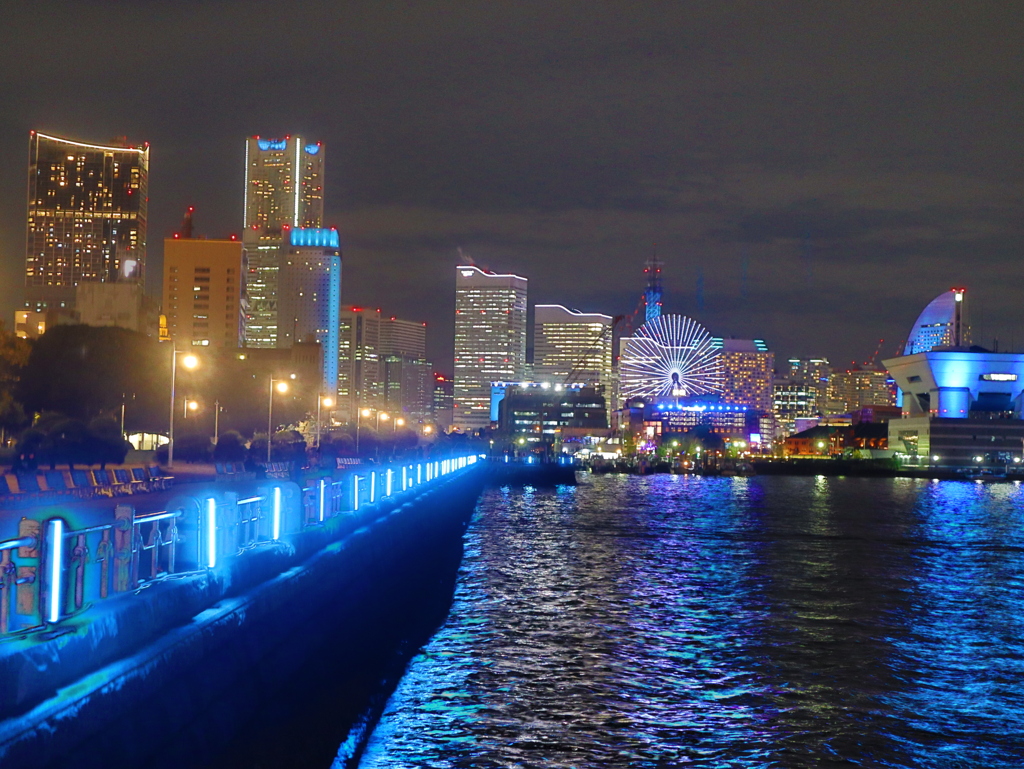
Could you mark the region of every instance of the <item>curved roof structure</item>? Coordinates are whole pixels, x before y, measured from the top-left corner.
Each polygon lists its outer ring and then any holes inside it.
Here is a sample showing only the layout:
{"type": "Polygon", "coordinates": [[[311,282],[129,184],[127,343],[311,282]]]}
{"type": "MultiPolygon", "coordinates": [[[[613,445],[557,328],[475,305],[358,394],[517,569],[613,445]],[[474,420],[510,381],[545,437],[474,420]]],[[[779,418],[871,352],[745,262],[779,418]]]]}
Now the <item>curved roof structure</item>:
{"type": "Polygon", "coordinates": [[[904,355],[932,351],[935,347],[969,345],[966,329],[962,322],[962,311],[965,289],[954,288],[941,294],[928,304],[919,316],[911,330],[904,351],[904,355]]]}

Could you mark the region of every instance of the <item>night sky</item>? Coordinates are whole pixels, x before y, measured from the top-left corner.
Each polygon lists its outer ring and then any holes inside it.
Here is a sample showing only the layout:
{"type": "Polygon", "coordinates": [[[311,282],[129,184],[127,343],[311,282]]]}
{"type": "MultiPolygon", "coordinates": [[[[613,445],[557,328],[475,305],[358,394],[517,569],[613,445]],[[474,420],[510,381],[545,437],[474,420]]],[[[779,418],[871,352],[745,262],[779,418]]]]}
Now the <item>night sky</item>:
{"type": "Polygon", "coordinates": [[[923,305],[951,285],[967,285],[976,343],[1024,348],[1022,182],[1024,178],[1024,5],[1008,2],[420,3],[38,0],[5,4],[0,40],[0,316],[9,328],[23,282],[27,147],[30,128],[93,142],[120,136],[151,143],[149,291],[158,292],[163,239],[177,228],[186,205],[197,206],[197,232],[219,238],[241,229],[245,136],[300,134],[327,146],[326,222],[343,232],[343,300],[429,323],[428,350],[441,370],[451,371],[454,269],[460,249],[482,266],[527,276],[530,303],[556,303],[612,314],[632,314],[643,288],[643,263],[655,247],[665,262],[665,310],[693,315],[715,335],[764,338],[778,356],[827,355],[837,364],[867,359],[883,337],[882,358],[894,354],[923,305]]]}

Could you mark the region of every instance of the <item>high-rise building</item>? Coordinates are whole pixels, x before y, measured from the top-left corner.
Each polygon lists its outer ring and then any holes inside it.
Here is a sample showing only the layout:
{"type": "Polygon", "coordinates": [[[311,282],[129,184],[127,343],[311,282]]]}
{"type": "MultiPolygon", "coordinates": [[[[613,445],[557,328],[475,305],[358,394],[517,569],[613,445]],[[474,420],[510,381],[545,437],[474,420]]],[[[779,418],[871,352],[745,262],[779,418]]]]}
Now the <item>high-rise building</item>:
{"type": "Polygon", "coordinates": [[[287,136],[282,139],[271,139],[253,136],[246,141],[246,166],[244,222],[244,230],[280,230],[286,225],[299,228],[318,228],[322,226],[324,194],[324,166],[325,150],[321,143],[308,143],[300,136],[287,136]]]}
{"type": "Polygon", "coordinates": [[[321,393],[333,398],[337,395],[340,336],[341,286],[342,259],[337,229],[285,228],[288,241],[283,250],[279,274],[279,327],[277,347],[291,347],[294,343],[315,341],[320,343],[323,356],[321,393]]]}
{"type": "Polygon", "coordinates": [[[219,348],[237,348],[242,338],[243,328],[240,300],[242,283],[242,244],[236,239],[207,239],[176,237],[164,240],[163,294],[162,305],[169,337],[180,348],[192,345],[219,348]]]}
{"type": "Polygon", "coordinates": [[[340,418],[354,423],[358,410],[365,408],[379,408],[382,404],[382,360],[380,352],[381,318],[379,309],[373,310],[360,307],[349,307],[341,309],[339,324],[338,371],[338,393],[337,412],[340,418]]]}
{"type": "Polygon", "coordinates": [[[610,412],[613,405],[613,342],[614,318],[598,313],[585,313],[569,309],[561,305],[536,305],[534,327],[534,357],[532,377],[538,381],[565,384],[584,384],[597,386],[610,412]]]}
{"type": "Polygon", "coordinates": [[[721,399],[723,403],[745,405],[758,413],[759,425],[758,440],[763,450],[767,450],[776,431],[774,413],[774,353],[770,352],[763,340],[714,339],[715,344],[719,347],[719,357],[722,375],[722,386],[721,399]]]}
{"type": "Polygon", "coordinates": [[[894,386],[886,369],[859,367],[846,370],[835,369],[830,378],[829,411],[849,413],[871,406],[893,406],[896,402],[894,386]]]}
{"type": "Polygon", "coordinates": [[[814,402],[810,407],[813,412],[809,416],[819,412],[824,413],[828,398],[831,373],[831,365],[827,358],[791,358],[787,360],[788,368],[785,378],[793,383],[802,385],[812,390],[815,396],[814,402]]]}
{"type": "Polygon", "coordinates": [[[392,416],[401,415],[408,421],[419,422],[428,420],[432,415],[433,381],[431,365],[427,360],[400,355],[385,355],[382,360],[383,372],[383,391],[384,406],[392,416]]]}
{"type": "Polygon", "coordinates": [[[535,310],[533,375],[536,380],[567,384],[578,383],[609,386],[612,378],[613,348],[613,317],[597,313],[585,313],[568,309],[561,305],[536,305],[535,310]]]}
{"type": "Polygon", "coordinates": [[[447,429],[452,425],[454,396],[453,395],[453,379],[436,372],[434,376],[432,403],[432,416],[439,429],[447,429]]]}
{"type": "Polygon", "coordinates": [[[275,347],[278,343],[279,275],[281,260],[286,249],[286,228],[317,229],[322,227],[324,191],[324,147],[319,143],[308,143],[300,136],[287,136],[282,139],[271,139],[254,136],[247,139],[243,239],[246,261],[246,344],[252,347],[275,347]]]}
{"type": "Polygon", "coordinates": [[[965,304],[966,288],[952,288],[937,297],[928,304],[917,319],[908,337],[904,351],[904,355],[930,351],[936,348],[970,346],[970,328],[966,320],[965,304]]]}
{"type": "Polygon", "coordinates": [[[527,279],[513,274],[498,274],[470,265],[456,267],[454,425],[466,431],[487,427],[490,423],[491,382],[499,381],[520,381],[524,377],[526,345],[527,279]]]}
{"type": "Polygon", "coordinates": [[[426,358],[426,347],[425,342],[426,324],[421,322],[402,320],[392,316],[381,320],[381,334],[380,338],[381,352],[382,356],[391,356],[395,355],[407,358],[421,360],[426,358]]]}
{"type": "Polygon", "coordinates": [[[74,306],[75,287],[83,283],[124,281],[143,284],[145,276],[148,194],[149,146],[133,147],[123,142],[110,145],[85,143],[31,131],[29,148],[26,268],[26,307],[36,310],[74,306]]]}

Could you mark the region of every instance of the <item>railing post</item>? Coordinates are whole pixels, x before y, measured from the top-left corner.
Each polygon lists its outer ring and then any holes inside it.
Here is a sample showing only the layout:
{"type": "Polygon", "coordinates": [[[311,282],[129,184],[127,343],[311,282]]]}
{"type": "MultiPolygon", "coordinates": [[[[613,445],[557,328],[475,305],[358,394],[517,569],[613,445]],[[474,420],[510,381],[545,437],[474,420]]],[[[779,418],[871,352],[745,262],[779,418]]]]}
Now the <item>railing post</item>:
{"type": "Polygon", "coordinates": [[[124,592],[135,588],[135,563],[136,558],[134,550],[134,507],[124,504],[120,504],[115,507],[114,540],[114,592],[124,592]]]}

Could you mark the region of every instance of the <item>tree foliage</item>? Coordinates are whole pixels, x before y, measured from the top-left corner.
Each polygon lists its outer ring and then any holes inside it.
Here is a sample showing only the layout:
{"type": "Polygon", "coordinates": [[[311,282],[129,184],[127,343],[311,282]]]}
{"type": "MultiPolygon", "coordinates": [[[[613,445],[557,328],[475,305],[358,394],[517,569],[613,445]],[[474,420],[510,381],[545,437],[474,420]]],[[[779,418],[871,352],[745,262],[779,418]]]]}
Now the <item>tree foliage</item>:
{"type": "Polygon", "coordinates": [[[17,398],[28,412],[57,411],[71,418],[87,421],[99,416],[119,414],[123,400],[131,400],[131,410],[126,412],[126,426],[129,430],[160,431],[166,429],[166,399],[168,394],[170,361],[167,352],[154,340],[140,333],[117,327],[94,327],[82,325],[59,325],[50,329],[34,343],[17,386],[17,398]]]}

